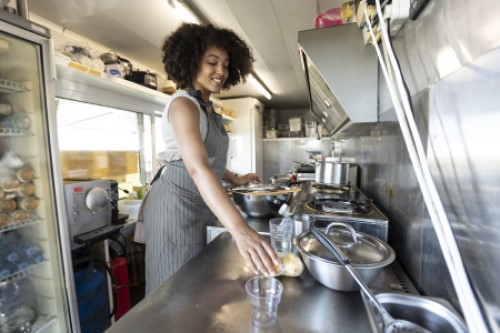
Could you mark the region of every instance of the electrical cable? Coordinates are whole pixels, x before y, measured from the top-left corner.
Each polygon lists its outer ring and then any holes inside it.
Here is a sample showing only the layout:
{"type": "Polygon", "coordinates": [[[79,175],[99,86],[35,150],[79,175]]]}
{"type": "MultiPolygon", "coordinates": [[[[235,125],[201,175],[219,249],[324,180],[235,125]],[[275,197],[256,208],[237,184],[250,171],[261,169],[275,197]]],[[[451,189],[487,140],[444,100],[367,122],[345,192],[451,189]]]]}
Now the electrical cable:
{"type": "MultiPolygon", "coordinates": [[[[368,14],[365,4],[364,13],[370,33],[381,67],[384,76],[388,84],[389,91],[401,128],[415,172],[435,230],[446,262],[450,270],[450,274],[459,298],[467,323],[472,332],[486,332],[480,311],[469,284],[453,233],[430,173],[416,125],[412,115],[407,91],[403,83],[402,76],[390,44],[384,20],[380,20],[380,27],[383,44],[387,52],[398,85],[401,101],[397,96],[394,85],[380,51],[368,14]]],[[[379,0],[376,0],[378,16],[383,18],[379,0]]]]}
{"type": "Polygon", "coordinates": [[[95,258],[90,259],[92,263],[99,263],[105,270],[108,274],[110,278],[112,286],[113,306],[111,311],[109,317],[110,318],[115,314],[117,298],[113,288],[116,287],[116,281],[110,268],[102,259],[94,257],[95,258]]]}

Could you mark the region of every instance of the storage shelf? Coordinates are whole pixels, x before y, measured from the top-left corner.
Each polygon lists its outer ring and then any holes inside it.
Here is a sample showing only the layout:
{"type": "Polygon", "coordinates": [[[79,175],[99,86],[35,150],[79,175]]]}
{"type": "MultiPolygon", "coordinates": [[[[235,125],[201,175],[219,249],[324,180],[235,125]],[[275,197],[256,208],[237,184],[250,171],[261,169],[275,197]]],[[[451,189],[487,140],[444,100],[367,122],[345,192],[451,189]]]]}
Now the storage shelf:
{"type": "Polygon", "coordinates": [[[64,57],[56,55],[56,62],[58,78],[64,79],[75,82],[86,83],[91,86],[101,89],[129,95],[140,100],[154,101],[161,104],[165,104],[170,99],[170,95],[164,93],[141,85],[121,78],[108,77],[107,75],[89,67],[72,61],[64,57]]]}
{"type": "Polygon", "coordinates": [[[7,281],[10,282],[21,280],[21,279],[26,277],[34,273],[37,269],[37,268],[41,266],[45,261],[31,265],[24,270],[18,271],[4,278],[1,278],[0,281],[2,283],[7,281]]]}
{"type": "Polygon", "coordinates": [[[29,86],[30,86],[29,82],[18,82],[4,79],[0,78],[0,92],[13,93],[22,92],[26,92],[31,90],[29,86]]]}
{"type": "Polygon", "coordinates": [[[14,137],[27,136],[31,136],[35,135],[30,131],[25,129],[2,128],[0,128],[0,136],[7,137],[14,137]]]}
{"type": "Polygon", "coordinates": [[[57,319],[57,317],[50,315],[43,314],[39,314],[37,319],[34,323],[32,327],[32,331],[33,333],[44,332],[45,328],[46,328],[53,322],[57,319]]]}
{"type": "Polygon", "coordinates": [[[0,232],[3,232],[11,230],[15,230],[26,226],[31,225],[38,223],[39,223],[44,220],[40,219],[37,215],[32,214],[32,216],[27,220],[19,222],[12,222],[4,226],[0,227],[0,232]]]}
{"type": "Polygon", "coordinates": [[[317,141],[330,140],[330,138],[326,137],[324,137],[319,140],[315,138],[309,137],[297,137],[293,138],[276,138],[270,139],[264,138],[261,140],[266,141],[313,141],[313,140],[317,141]]]}

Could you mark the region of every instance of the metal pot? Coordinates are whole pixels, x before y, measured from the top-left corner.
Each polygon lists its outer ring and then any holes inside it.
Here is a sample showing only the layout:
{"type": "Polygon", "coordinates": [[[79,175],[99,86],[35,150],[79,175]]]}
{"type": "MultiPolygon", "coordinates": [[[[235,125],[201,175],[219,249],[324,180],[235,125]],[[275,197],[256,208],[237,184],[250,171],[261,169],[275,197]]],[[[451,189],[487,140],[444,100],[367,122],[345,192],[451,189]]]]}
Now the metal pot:
{"type": "Polygon", "coordinates": [[[306,231],[309,231],[309,229],[314,222],[316,218],[312,215],[304,213],[295,213],[290,216],[294,223],[293,234],[294,238],[298,236],[302,233],[306,231]]]}
{"type": "Polygon", "coordinates": [[[251,217],[259,218],[275,216],[282,205],[290,200],[292,193],[288,193],[274,194],[273,192],[284,190],[290,190],[289,187],[281,185],[268,185],[258,184],[258,186],[252,185],[234,188],[232,190],[232,195],[234,203],[241,209],[241,211],[251,217]],[[270,193],[263,195],[252,195],[252,192],[263,192],[267,191],[270,193]]]}
{"type": "MultiPolygon", "coordinates": [[[[373,236],[355,231],[350,225],[344,223],[334,222],[329,224],[326,229],[325,233],[336,245],[340,247],[345,255],[349,257],[352,265],[367,284],[375,280],[384,267],[392,263],[395,259],[395,252],[388,244],[373,236]]],[[[344,266],[314,237],[309,230],[299,235],[296,240],[296,245],[299,252],[306,267],[317,281],[329,288],[340,291],[356,291],[360,289],[358,284],[344,266]]]]}
{"type": "Polygon", "coordinates": [[[326,184],[338,186],[343,186],[348,185],[349,181],[349,168],[350,164],[346,162],[341,162],[325,160],[316,162],[315,167],[315,182],[322,184],[326,184]]]}

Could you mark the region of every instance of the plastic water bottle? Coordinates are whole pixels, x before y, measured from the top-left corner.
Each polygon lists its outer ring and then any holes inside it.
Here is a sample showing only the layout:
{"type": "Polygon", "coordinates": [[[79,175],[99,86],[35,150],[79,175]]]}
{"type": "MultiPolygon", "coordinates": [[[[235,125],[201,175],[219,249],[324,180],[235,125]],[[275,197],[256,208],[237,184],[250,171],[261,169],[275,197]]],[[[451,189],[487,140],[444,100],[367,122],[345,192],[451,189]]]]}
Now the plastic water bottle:
{"type": "Polygon", "coordinates": [[[22,252],[25,256],[27,260],[26,261],[30,262],[32,264],[36,264],[42,262],[43,262],[44,258],[43,254],[40,248],[34,242],[24,239],[21,242],[21,250],[22,252]]]}

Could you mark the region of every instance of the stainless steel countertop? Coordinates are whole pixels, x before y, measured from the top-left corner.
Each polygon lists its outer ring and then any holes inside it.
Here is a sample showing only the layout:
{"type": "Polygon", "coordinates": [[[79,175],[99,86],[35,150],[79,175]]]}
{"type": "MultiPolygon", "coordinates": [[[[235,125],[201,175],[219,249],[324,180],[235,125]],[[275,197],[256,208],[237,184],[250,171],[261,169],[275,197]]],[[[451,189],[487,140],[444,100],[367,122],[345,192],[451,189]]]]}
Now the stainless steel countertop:
{"type": "Polygon", "coordinates": [[[278,311],[277,322],[275,326],[265,329],[251,326],[250,309],[243,285],[253,274],[246,265],[229,233],[223,233],[177,272],[154,293],[143,300],[105,332],[111,333],[164,332],[199,333],[204,332],[238,333],[253,332],[284,332],[291,333],[322,332],[355,333],[371,332],[369,320],[361,297],[358,292],[340,292],[329,289],[318,283],[306,270],[298,277],[278,277],[285,287],[278,311]]]}

